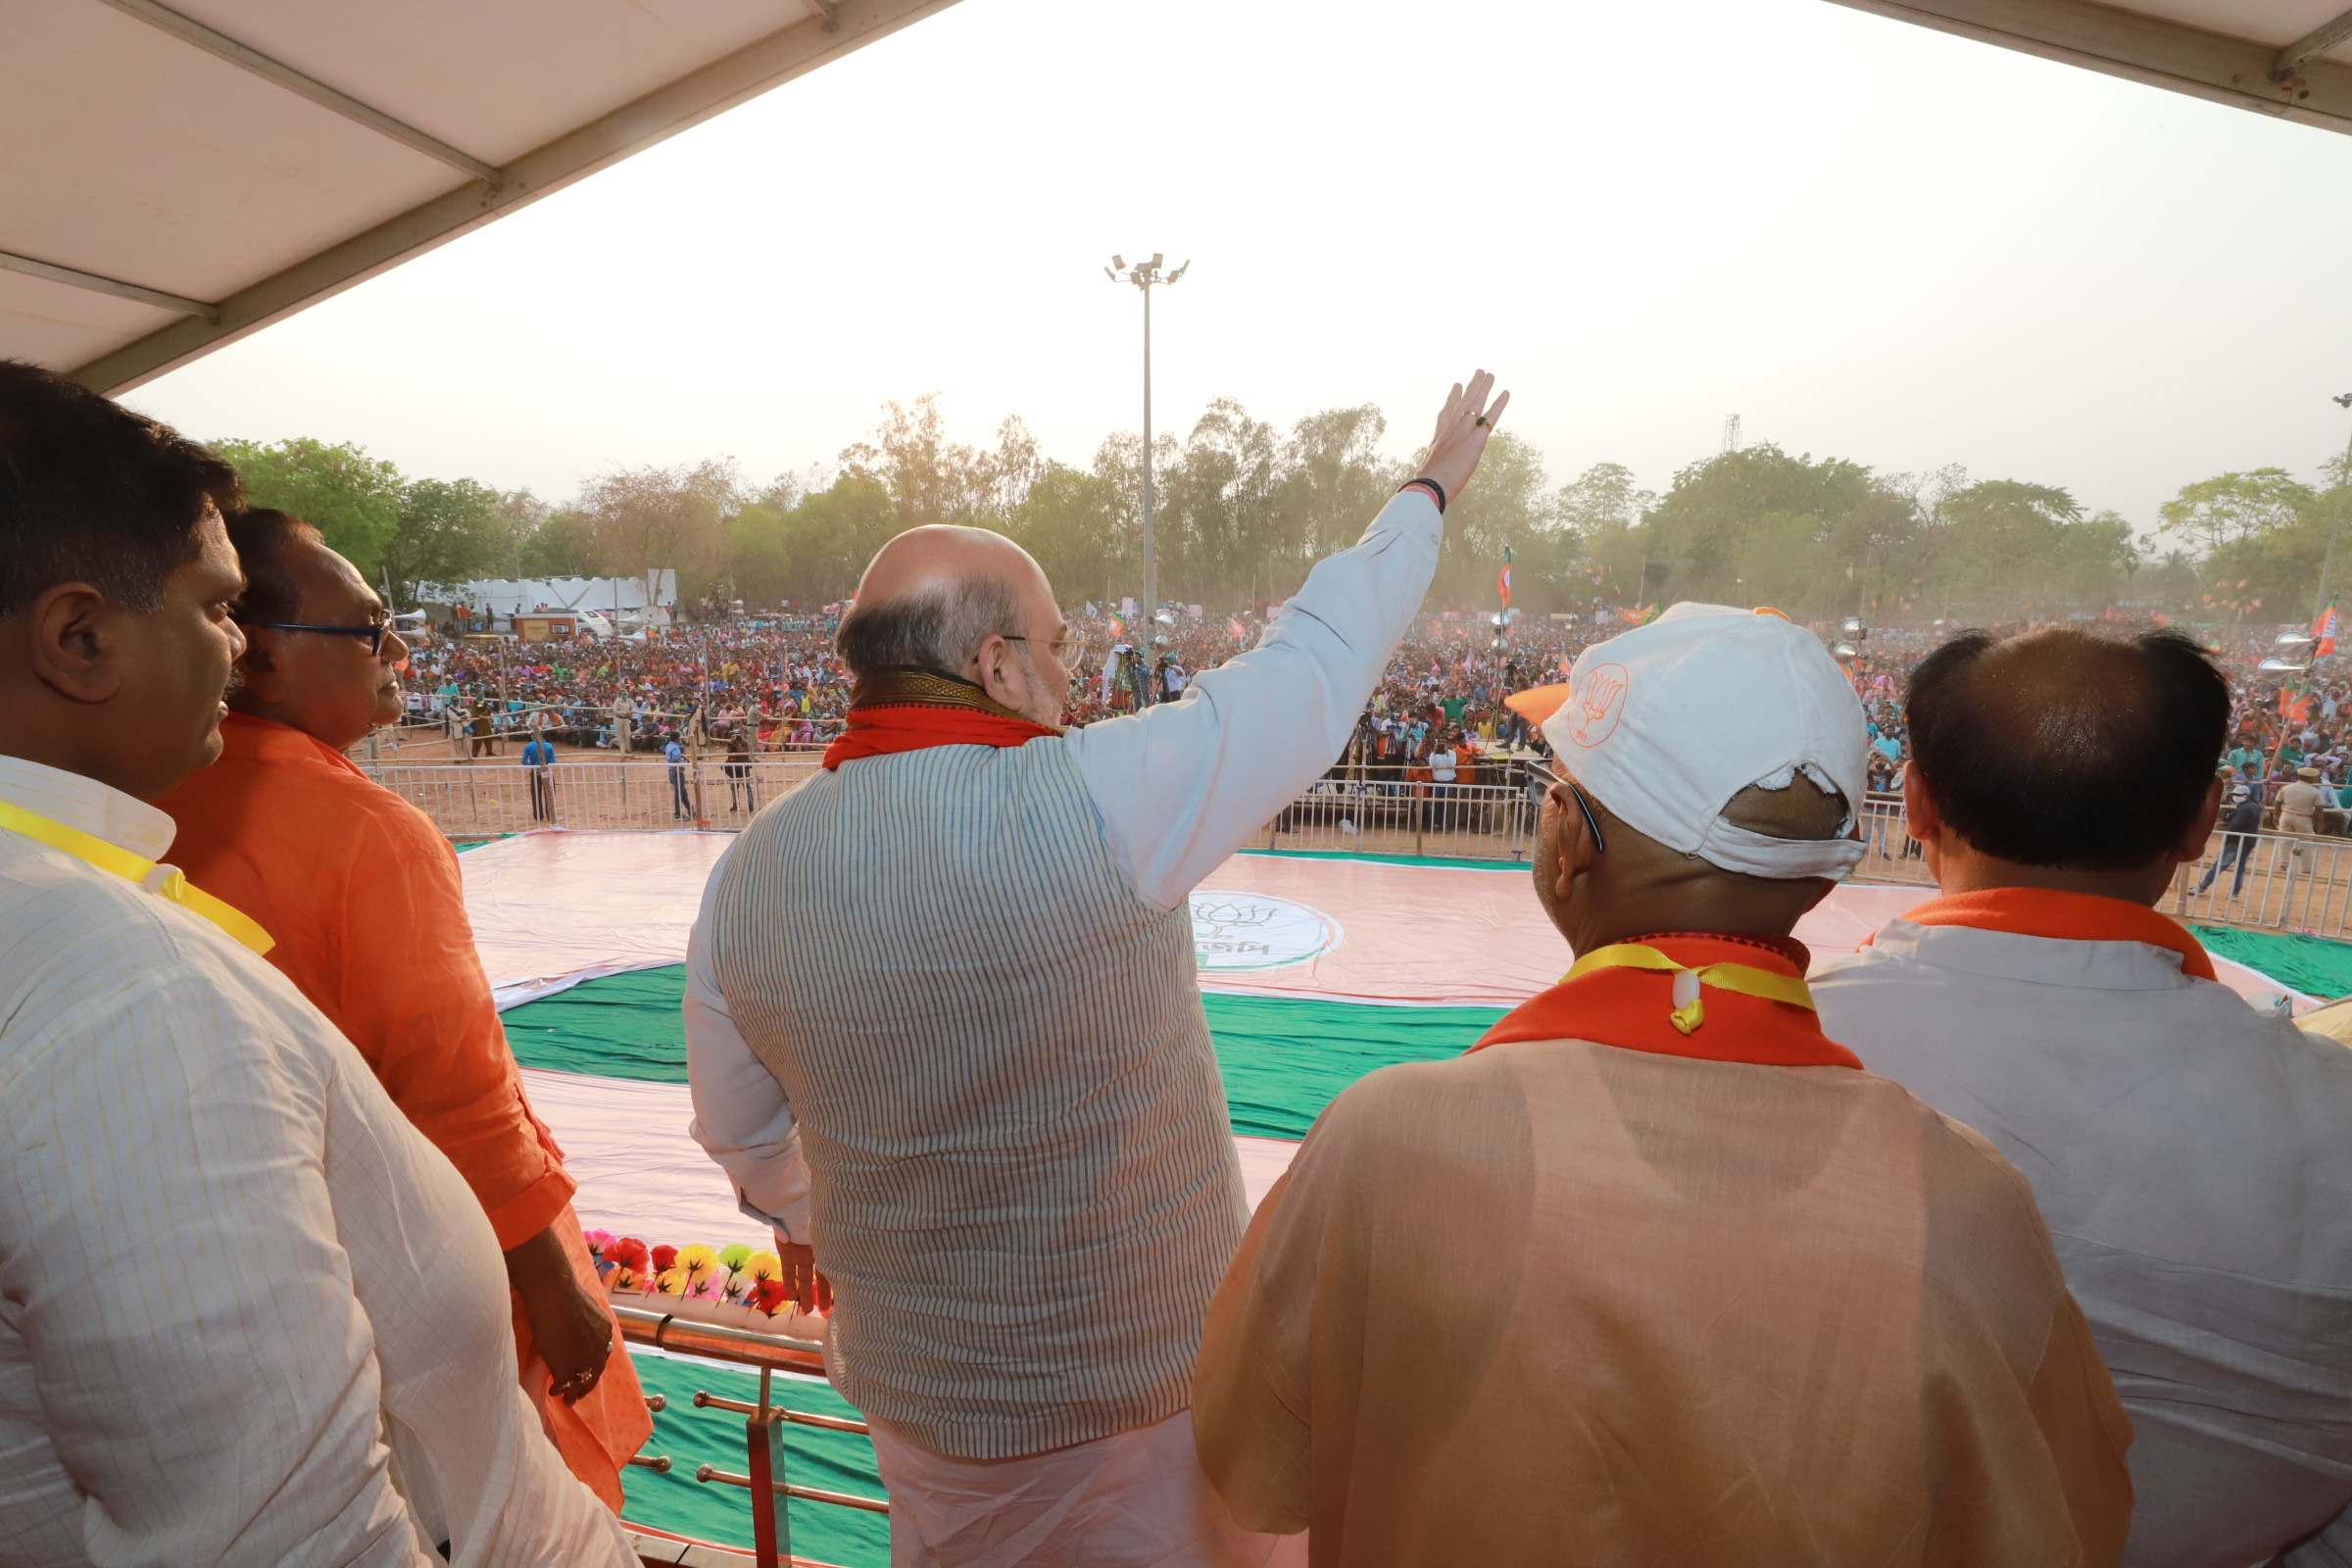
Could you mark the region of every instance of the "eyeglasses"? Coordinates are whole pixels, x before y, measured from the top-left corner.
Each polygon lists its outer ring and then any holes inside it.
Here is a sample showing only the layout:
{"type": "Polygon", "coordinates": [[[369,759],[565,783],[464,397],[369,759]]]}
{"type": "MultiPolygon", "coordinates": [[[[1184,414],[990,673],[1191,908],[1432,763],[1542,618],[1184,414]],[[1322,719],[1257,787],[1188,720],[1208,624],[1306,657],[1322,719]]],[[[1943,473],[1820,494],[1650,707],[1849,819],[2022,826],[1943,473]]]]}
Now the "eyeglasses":
{"type": "Polygon", "coordinates": [[[300,623],[243,622],[249,626],[262,629],[275,629],[348,636],[368,640],[369,658],[380,658],[384,642],[393,629],[390,617],[384,615],[364,626],[336,626],[300,623]]]}
{"type": "MultiPolygon", "coordinates": [[[[1083,652],[1085,645],[1083,638],[1057,638],[1048,642],[1046,646],[1053,659],[1066,666],[1074,656],[1083,652]]],[[[1023,634],[1001,634],[1005,641],[1031,641],[1023,634]]]]}
{"type": "Polygon", "coordinates": [[[1574,798],[1591,835],[1596,852],[1605,852],[1605,841],[1599,822],[1590,803],[1575,781],[1547,764],[1538,761],[1527,763],[1530,773],[1550,784],[1564,786],[1574,798]]]}

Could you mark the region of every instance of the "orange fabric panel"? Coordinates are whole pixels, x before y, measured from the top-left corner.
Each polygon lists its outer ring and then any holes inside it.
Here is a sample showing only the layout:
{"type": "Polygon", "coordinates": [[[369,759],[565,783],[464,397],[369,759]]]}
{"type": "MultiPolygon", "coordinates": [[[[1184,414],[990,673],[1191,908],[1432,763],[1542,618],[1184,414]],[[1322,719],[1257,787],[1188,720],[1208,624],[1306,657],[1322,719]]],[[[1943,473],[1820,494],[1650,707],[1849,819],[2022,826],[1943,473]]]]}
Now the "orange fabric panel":
{"type": "MultiPolygon", "coordinates": [[[[575,1189],[552,1134],[531,1110],[472,942],[454,852],[427,819],[329,748],[283,725],[233,712],[222,721],[223,756],[158,804],[179,826],[170,858],[193,883],[246,910],[278,940],[268,957],[345,1034],[409,1119],[449,1158],[481,1201],[504,1250],[557,1225],[593,1294],[603,1296],[569,1204],[575,1189]]],[[[620,1463],[650,1435],[650,1421],[625,1354],[616,1354],[596,1394],[569,1410],[545,1398],[547,1381],[516,1301],[517,1347],[523,1381],[568,1467],[616,1508],[620,1463]]]]}
{"type": "Polygon", "coordinates": [[[552,1136],[531,1113],[474,950],[453,851],[423,816],[322,744],[282,725],[232,712],[223,723],[224,756],[158,804],[180,827],[171,857],[191,882],[244,909],[278,939],[269,957],[348,1037],[406,1114],[459,1168],[490,1215],[503,1250],[545,1230],[573,1193],[552,1136]]]}
{"type": "Polygon", "coordinates": [[[2212,981],[2217,978],[2213,963],[2199,942],[2184,927],[2151,907],[2116,899],[2040,888],[2003,887],[1934,899],[1904,912],[1900,918],[1922,926],[1962,926],[2061,940],[2137,942],[2179,953],[2183,973],[2212,981]]]}
{"type": "MultiPolygon", "coordinates": [[[[1705,1020],[1686,1035],[1672,1025],[1672,977],[1667,972],[1609,967],[1587,973],[1548,990],[1497,1021],[1470,1050],[1520,1041],[1573,1038],[1624,1049],[1701,1059],[1791,1067],[1834,1066],[1861,1070],[1862,1062],[1849,1051],[1827,1038],[1813,1009],[1705,986],[1705,1020]]],[[[1799,943],[1779,944],[1729,935],[1673,933],[1632,937],[1627,942],[1646,946],[1692,970],[1718,963],[1742,964],[1798,980],[1805,971],[1792,956],[1805,954],[1799,943]]]]}
{"type": "MultiPolygon", "coordinates": [[[[545,1430],[572,1474],[588,1485],[616,1515],[624,1502],[620,1475],[629,1457],[639,1451],[652,1435],[653,1423],[630,1354],[619,1346],[619,1329],[614,1319],[613,1335],[616,1348],[595,1390],[570,1406],[548,1396],[551,1376],[542,1362],[519,1295],[510,1294],[522,1385],[539,1412],[545,1430]]],[[[604,1292],[577,1217],[566,1207],[555,1222],[573,1268],[594,1298],[603,1299],[604,1292]]]]}
{"type": "Polygon", "coordinates": [[[1513,1043],[1452,1059],[1382,1068],[1336,1100],[1252,1221],[1208,1312],[1193,1395],[1198,1456],[1244,1526],[1310,1533],[1316,1559],[1364,1568],[1428,1564],[1673,1563],[1683,1568],[1811,1568],[1824,1563],[2114,1568],[2133,1502],[2125,1457],[2132,1429],[2065,1282],[2026,1182],[1990,1145],[1887,1082],[1857,1071],[1792,1072],[1558,1041],[1513,1043]]]}

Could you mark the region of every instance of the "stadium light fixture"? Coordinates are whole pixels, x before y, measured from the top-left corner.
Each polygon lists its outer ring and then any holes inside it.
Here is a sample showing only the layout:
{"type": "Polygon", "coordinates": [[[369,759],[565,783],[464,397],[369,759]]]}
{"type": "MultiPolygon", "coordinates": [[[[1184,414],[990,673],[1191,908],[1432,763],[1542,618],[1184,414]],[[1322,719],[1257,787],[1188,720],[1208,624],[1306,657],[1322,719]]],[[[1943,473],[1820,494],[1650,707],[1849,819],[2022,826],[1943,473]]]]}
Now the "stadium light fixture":
{"type": "Polygon", "coordinates": [[[1114,282],[1132,282],[1143,295],[1144,340],[1143,369],[1144,373],[1142,464],[1143,493],[1142,511],[1144,568],[1144,605],[1148,614],[1157,610],[1153,528],[1154,507],[1154,479],[1151,401],[1151,299],[1153,286],[1173,283],[1190,268],[1189,260],[1171,275],[1162,275],[1164,253],[1154,253],[1150,261],[1130,267],[1115,253],[1107,271],[1114,282]]]}

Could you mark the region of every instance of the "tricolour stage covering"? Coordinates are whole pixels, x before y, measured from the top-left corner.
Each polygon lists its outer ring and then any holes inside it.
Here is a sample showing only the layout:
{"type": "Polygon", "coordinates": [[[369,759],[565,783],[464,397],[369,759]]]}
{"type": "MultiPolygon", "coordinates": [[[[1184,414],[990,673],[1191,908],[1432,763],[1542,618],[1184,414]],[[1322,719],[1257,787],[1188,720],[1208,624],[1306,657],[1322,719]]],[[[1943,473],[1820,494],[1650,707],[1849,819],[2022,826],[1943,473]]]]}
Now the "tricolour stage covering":
{"type": "MultiPolygon", "coordinates": [[[[1251,1202],[1277,1179],[1322,1107],[1356,1078],[1385,1064],[1458,1054],[1503,1012],[1556,981],[1573,956],[1537,908],[1526,866],[1255,852],[1233,857],[1193,896],[1197,962],[1251,1202]]],[[[468,911],[535,1108],[555,1131],[580,1188],[576,1205],[584,1224],[657,1243],[769,1246],[760,1227],[738,1212],[728,1183],[692,1141],[681,1012],[686,943],[710,870],[732,834],[554,832],[501,840],[463,855],[468,911]]],[[[670,1395],[650,1451],[673,1456],[669,1474],[632,1468],[626,1478],[631,1521],[725,1543],[749,1540],[744,1493],[692,1481],[697,1463],[741,1470],[739,1423],[690,1408],[696,1388],[742,1398],[745,1377],[722,1368],[640,1353],[647,1389],[670,1395]]],[[[2249,997],[2284,993],[2300,1009],[2313,1002],[2284,979],[2330,998],[2352,991],[2347,948],[2306,939],[2201,928],[2225,979],[2249,997]]],[[[1796,931],[1819,956],[1851,951],[1881,925],[1930,896],[1918,887],[1841,886],[1796,931]]],[[[798,1500],[793,1504],[796,1552],[850,1568],[888,1564],[886,1519],[798,1500]]],[[[880,1496],[864,1439],[793,1427],[791,1463],[801,1484],[880,1496]]],[[[843,1414],[842,1401],[821,1384],[793,1382],[781,1394],[796,1408],[843,1414]]]]}

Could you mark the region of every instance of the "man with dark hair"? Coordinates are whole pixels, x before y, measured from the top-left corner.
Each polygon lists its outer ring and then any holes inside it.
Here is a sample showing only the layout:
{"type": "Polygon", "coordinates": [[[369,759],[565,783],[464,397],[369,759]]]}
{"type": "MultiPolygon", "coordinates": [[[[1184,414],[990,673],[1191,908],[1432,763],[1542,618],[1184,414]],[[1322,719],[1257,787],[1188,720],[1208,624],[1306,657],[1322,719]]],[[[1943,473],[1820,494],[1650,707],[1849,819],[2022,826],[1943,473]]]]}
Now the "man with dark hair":
{"type": "Polygon", "coordinates": [[[2001,638],[1972,631],[1936,650],[1913,676],[1906,704],[1915,756],[1905,773],[1906,814],[1943,895],[1889,923],[1859,955],[1824,964],[1812,982],[1825,1026],[1872,1068],[1991,1138],[2031,1180],[2060,1256],[2137,1431],[2130,1461],[2138,1501],[2126,1562],[2139,1568],[2342,1564],[2352,1553],[2352,1054],[2247,1006],[2221,983],[2196,938],[2155,909],[2180,866],[2202,857],[2216,820],[2230,704],[2227,682],[2195,645],[2177,633],[2065,626],[2001,638]]]}
{"type": "Polygon", "coordinates": [[[13,1557],[46,1562],[431,1564],[444,1541],[452,1562],[616,1567],[631,1560],[615,1524],[563,1469],[518,1388],[497,1243],[458,1173],[403,1117],[342,1035],[259,956],[274,944],[258,921],[159,864],[175,827],[152,803],[219,754],[223,692],[244,643],[230,610],[244,586],[220,514],[237,502],[234,476],[203,449],[79,386],[29,366],[0,362],[0,1297],[10,1304],[0,1323],[0,1534],[13,1557]]]}
{"type": "Polygon", "coordinates": [[[569,1200],[575,1189],[551,1136],[532,1112],[473,944],[455,855],[432,822],[397,794],[367,779],[344,753],[401,713],[399,667],[410,652],[367,579],[310,525],[274,510],[238,513],[226,525],[249,583],[236,615],[248,642],[221,728],[223,755],[158,803],[178,824],[178,861],[193,884],[248,912],[280,938],[268,958],[349,1039],[409,1120],[458,1168],[490,1219],[518,1310],[514,1319],[520,1383],[565,1463],[616,1512],[623,1497],[618,1474],[651,1432],[650,1420],[569,1200]]]}

